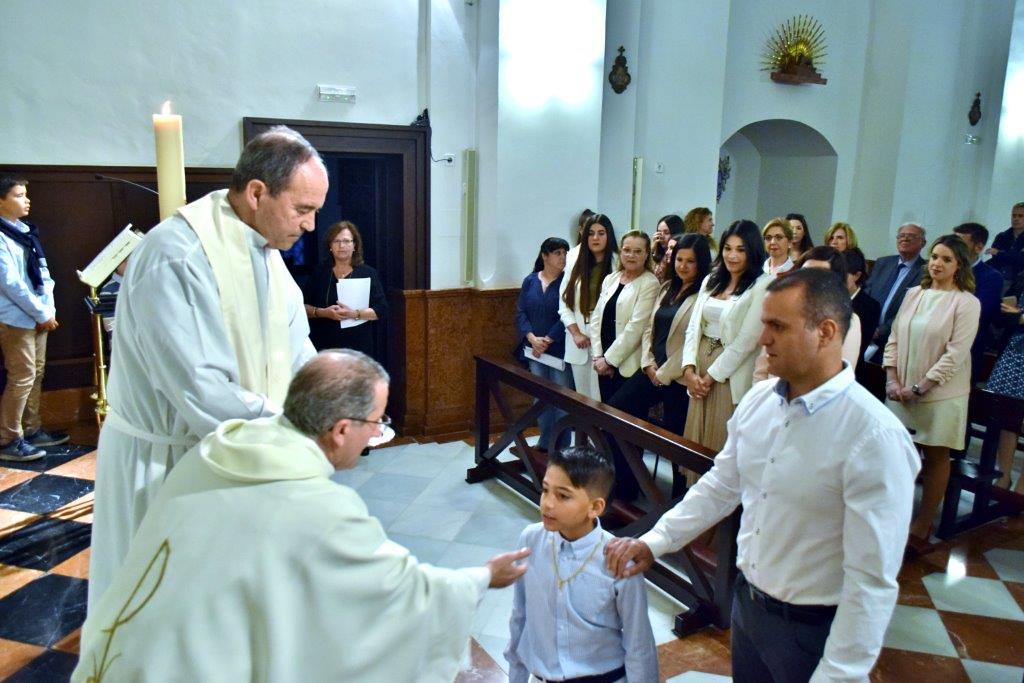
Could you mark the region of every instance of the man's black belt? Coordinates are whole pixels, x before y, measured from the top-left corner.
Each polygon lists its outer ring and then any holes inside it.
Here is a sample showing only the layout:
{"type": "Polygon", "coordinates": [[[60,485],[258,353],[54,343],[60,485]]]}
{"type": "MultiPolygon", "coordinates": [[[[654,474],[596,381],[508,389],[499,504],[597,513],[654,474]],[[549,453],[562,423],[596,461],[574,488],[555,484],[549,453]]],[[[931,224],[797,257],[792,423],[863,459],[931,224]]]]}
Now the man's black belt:
{"type": "Polygon", "coordinates": [[[765,593],[746,580],[742,575],[738,577],[745,582],[752,601],[767,612],[778,615],[789,621],[811,624],[821,624],[833,619],[838,607],[834,605],[799,605],[783,602],[765,593]]]}
{"type": "MultiPolygon", "coordinates": [[[[563,679],[557,683],[615,683],[626,676],[626,670],[624,666],[621,666],[615,670],[599,674],[563,679]]],[[[543,683],[556,683],[535,675],[533,676],[543,683]]]]}

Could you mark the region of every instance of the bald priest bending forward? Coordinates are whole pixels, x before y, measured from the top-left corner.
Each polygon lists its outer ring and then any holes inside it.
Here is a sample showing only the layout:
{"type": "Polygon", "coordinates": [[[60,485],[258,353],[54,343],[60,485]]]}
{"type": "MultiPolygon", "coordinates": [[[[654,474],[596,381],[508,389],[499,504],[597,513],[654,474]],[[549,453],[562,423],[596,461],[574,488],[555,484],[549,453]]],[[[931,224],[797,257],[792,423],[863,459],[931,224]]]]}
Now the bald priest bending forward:
{"type": "Polygon", "coordinates": [[[878,655],[898,595],[897,577],[908,535],[915,479],[921,464],[908,432],[890,412],[855,381],[853,371],[842,359],[842,343],[850,323],[852,309],[848,292],[832,271],[804,268],[770,284],[763,304],[761,344],[766,348],[770,373],[778,377],[756,384],[742,399],[728,423],[728,437],[711,470],[641,539],[615,539],[605,547],[609,568],[621,577],[648,569],[656,556],[679,549],[742,504],[743,510],[737,540],[737,577],[731,615],[732,675],[738,683],[770,681],[865,681],[878,655]]]}
{"type": "Polygon", "coordinates": [[[494,557],[485,567],[450,570],[419,564],[406,549],[391,542],[356,492],[329,479],[334,470],[354,467],[369,439],[380,434],[387,398],[387,374],[381,366],[360,352],[344,350],[321,353],[295,374],[281,417],[226,421],[185,456],[168,477],[133,540],[124,564],[83,626],[80,661],[72,677],[73,681],[336,681],[378,683],[384,681],[453,681],[465,653],[477,604],[487,587],[506,587],[525,572],[526,549],[494,557]]]}
{"type": "Polygon", "coordinates": [[[290,248],[303,233],[314,230],[316,211],[323,205],[328,185],[327,173],[315,149],[296,132],[280,126],[251,140],[244,149],[234,171],[230,189],[214,192],[182,208],[150,231],[130,260],[118,299],[109,390],[110,409],[99,438],[89,589],[89,609],[93,607],[123,559],[131,539],[165,477],[181,456],[225,419],[278,415],[292,373],[314,354],[300,290],[287,271],[278,250],[290,248]]]}

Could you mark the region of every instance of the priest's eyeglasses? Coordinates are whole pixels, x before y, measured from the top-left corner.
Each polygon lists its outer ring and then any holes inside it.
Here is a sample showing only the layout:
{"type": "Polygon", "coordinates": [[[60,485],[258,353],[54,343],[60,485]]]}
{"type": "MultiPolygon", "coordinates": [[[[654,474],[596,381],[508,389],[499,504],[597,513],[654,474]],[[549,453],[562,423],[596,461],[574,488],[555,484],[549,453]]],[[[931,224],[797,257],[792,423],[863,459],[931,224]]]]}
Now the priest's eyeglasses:
{"type": "Polygon", "coordinates": [[[362,418],[348,417],[342,417],[338,419],[345,419],[371,424],[377,424],[382,432],[392,426],[392,420],[387,414],[383,414],[380,420],[370,420],[362,418]]]}

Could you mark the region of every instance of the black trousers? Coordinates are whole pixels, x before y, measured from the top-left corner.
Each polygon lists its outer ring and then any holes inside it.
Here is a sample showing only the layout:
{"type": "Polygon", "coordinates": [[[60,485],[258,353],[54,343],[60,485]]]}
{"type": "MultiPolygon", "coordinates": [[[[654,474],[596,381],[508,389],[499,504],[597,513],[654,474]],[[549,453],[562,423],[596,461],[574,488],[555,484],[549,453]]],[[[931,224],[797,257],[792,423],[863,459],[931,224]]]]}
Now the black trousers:
{"type": "MultiPolygon", "coordinates": [[[[688,404],[688,397],[685,386],[673,382],[666,386],[655,386],[641,369],[628,378],[607,402],[611,406],[645,420],[651,408],[659,403],[664,403],[664,426],[668,430],[681,435],[684,429],[688,404]]],[[[613,498],[628,501],[636,499],[640,491],[639,483],[629,467],[621,450],[612,439],[611,448],[616,468],[616,482],[613,491],[613,498]]]]}
{"type": "Polygon", "coordinates": [[[737,683],[806,683],[817,667],[822,656],[835,614],[814,624],[770,612],[753,600],[746,580],[741,572],[736,579],[731,614],[731,645],[733,680],[737,683]]]}

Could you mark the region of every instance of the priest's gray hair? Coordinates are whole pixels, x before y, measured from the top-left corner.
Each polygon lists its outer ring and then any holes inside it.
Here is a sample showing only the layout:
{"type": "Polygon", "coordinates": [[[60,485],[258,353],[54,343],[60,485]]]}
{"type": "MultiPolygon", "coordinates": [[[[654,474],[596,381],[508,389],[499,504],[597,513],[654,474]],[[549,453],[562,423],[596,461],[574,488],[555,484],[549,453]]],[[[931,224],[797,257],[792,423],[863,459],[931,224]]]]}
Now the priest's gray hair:
{"type": "Polygon", "coordinates": [[[323,350],[299,370],[290,383],[283,411],[284,415],[297,430],[310,437],[315,438],[328,431],[341,419],[366,419],[373,409],[376,387],[381,383],[389,383],[389,375],[379,363],[363,353],[348,349],[323,350]]]}
{"type": "Polygon", "coordinates": [[[271,195],[275,196],[287,188],[292,175],[299,166],[314,158],[323,164],[318,152],[301,134],[283,125],[275,126],[255,137],[245,146],[233,172],[231,187],[232,191],[241,192],[251,180],[260,180],[266,185],[271,195]]]}

